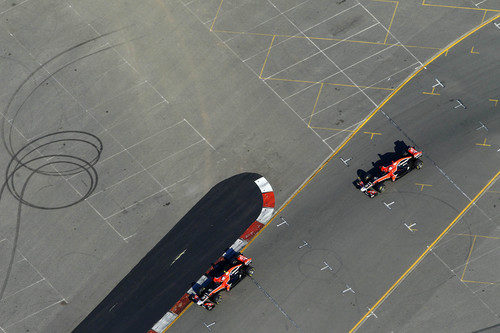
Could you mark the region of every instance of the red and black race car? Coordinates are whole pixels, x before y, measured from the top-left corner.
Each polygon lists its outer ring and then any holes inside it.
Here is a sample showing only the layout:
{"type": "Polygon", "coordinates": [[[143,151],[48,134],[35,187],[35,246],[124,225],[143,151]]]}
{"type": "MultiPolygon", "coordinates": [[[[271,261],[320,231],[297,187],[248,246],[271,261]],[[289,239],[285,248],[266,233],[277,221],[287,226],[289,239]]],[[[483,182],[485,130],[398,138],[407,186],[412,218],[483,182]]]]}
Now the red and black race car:
{"type": "Polygon", "coordinates": [[[358,177],[355,183],[357,188],[372,198],[385,190],[384,182],[389,179],[395,181],[408,173],[414,169],[420,169],[423,165],[423,161],[419,158],[422,156],[422,152],[417,150],[413,147],[409,147],[406,151],[399,156],[398,159],[387,166],[380,166],[380,175],[373,175],[369,173],[365,174],[362,179],[358,177]]]}
{"type": "Polygon", "coordinates": [[[254,268],[250,264],[252,259],[246,257],[240,253],[238,253],[232,260],[224,259],[211,267],[212,268],[209,275],[211,280],[206,286],[201,287],[199,291],[189,296],[190,300],[210,311],[214,308],[216,304],[219,304],[222,298],[220,292],[224,290],[229,291],[244,278],[247,276],[252,276],[254,272],[254,268]]]}

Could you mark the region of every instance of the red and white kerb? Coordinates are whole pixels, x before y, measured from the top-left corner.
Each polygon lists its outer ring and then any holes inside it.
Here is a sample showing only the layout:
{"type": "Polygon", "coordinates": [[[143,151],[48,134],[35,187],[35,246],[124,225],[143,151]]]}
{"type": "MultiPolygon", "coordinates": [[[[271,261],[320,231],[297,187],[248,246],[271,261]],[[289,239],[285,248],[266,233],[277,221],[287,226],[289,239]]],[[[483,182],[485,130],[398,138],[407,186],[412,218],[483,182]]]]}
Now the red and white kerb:
{"type": "MultiPolygon", "coordinates": [[[[235,242],[231,245],[230,249],[235,252],[241,251],[255,236],[270,220],[274,211],[275,199],[272,187],[264,177],[262,177],[254,181],[261,191],[263,198],[263,206],[260,214],[257,218],[235,242]]],[[[191,287],[176,303],[147,333],[157,333],[164,332],[186,308],[190,304],[189,295],[195,293],[191,287]]],[[[201,285],[208,279],[206,275],[204,275],[197,281],[197,285],[201,285]]],[[[220,261],[226,256],[226,251],[216,262],[220,261]]],[[[208,271],[204,274],[208,274],[209,270],[208,271]]]]}

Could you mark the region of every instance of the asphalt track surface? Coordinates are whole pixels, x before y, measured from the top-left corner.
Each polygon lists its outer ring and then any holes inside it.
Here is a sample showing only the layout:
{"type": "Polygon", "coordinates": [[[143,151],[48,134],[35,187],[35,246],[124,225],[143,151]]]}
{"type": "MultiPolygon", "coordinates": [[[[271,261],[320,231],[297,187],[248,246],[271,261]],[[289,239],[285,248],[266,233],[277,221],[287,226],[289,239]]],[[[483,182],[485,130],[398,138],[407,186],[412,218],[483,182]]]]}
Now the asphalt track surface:
{"type": "MultiPolygon", "coordinates": [[[[56,176],[51,166],[29,179],[24,199],[45,208],[86,199],[65,209],[49,210],[20,205],[20,197],[4,192],[0,201],[0,276],[3,284],[0,305],[0,331],[11,333],[42,332],[68,332],[75,328],[214,185],[240,172],[251,171],[264,175],[275,190],[277,206],[282,205],[311,174],[407,76],[455,39],[499,13],[500,3],[495,0],[406,1],[342,0],[116,0],[29,0],[13,2],[0,0],[0,76],[0,98],[5,146],[1,148],[0,165],[5,172],[14,154],[46,134],[70,133],[39,152],[46,162],[72,172],[71,162],[83,165],[91,174],[56,176]]],[[[369,121],[350,143],[360,140],[362,149],[338,153],[344,160],[351,158],[349,170],[336,156],[317,176],[323,187],[312,186],[315,196],[306,193],[313,181],[295,198],[304,204],[279,213],[290,225],[270,225],[246,251],[258,255],[256,279],[241,283],[211,315],[191,306],[171,330],[207,331],[203,323],[217,322],[212,330],[286,331],[304,327],[316,331],[332,331],[326,322],[346,330],[367,314],[362,330],[387,331],[403,326],[405,331],[471,331],[494,325],[491,315],[499,310],[497,256],[498,185],[493,181],[453,228],[381,304],[368,316],[366,307],[372,307],[391,286],[412,264],[390,256],[422,254],[422,247],[442,231],[444,218],[454,219],[469,202],[456,187],[429,177],[429,160],[422,171],[390,186],[385,198],[396,201],[390,212],[396,217],[396,204],[415,208],[415,216],[404,216],[404,222],[419,229],[411,233],[397,216],[390,227],[401,231],[393,245],[387,219],[372,202],[350,194],[357,168],[367,170],[380,154],[392,153],[395,141],[409,142],[402,133],[381,128],[377,134],[369,121]],[[321,283],[316,271],[325,259],[336,270],[336,257],[343,259],[343,271],[358,263],[354,276],[343,280],[357,282],[356,294],[340,294],[347,286],[321,283]],[[416,218],[422,206],[429,210],[440,202],[444,206],[429,224],[416,218]],[[402,204],[397,201],[402,187],[414,196],[402,204]],[[363,209],[370,212],[366,226],[355,220],[363,209]],[[293,260],[305,240],[311,247],[303,246],[304,258],[293,260]],[[287,264],[300,266],[284,275],[282,266],[287,264]],[[344,243],[349,253],[331,258],[331,251],[342,253],[344,243]],[[353,219],[341,215],[351,206],[353,219]],[[373,145],[365,157],[360,155],[366,145],[373,145]],[[315,244],[319,228],[324,244],[315,244]],[[312,278],[298,287],[305,274],[312,278]],[[422,187],[410,182],[418,176],[422,187]],[[338,213],[329,210],[342,205],[338,213]],[[286,278],[276,282],[274,275],[286,278]]],[[[492,175],[481,171],[491,163],[498,164],[489,154],[470,156],[455,132],[456,147],[445,141],[438,155],[436,144],[408,130],[405,119],[398,119],[398,124],[471,200],[492,175]]],[[[436,74],[447,88],[438,95],[418,95],[400,103],[404,108],[423,96],[439,101],[436,109],[459,97],[471,109],[463,91],[484,91],[495,84],[485,79],[479,88],[461,79],[456,87],[440,72],[436,74]]],[[[476,68],[469,74],[475,78],[492,55],[473,42],[459,52],[470,56],[447,70],[458,75],[470,64],[476,68]]],[[[494,125],[487,116],[471,120],[484,122],[489,130],[477,129],[472,146],[482,153],[498,150],[494,125]]],[[[13,186],[21,192],[27,169],[21,168],[13,186]]],[[[420,92],[431,92],[435,77],[428,77],[420,92]]],[[[495,103],[487,100],[485,107],[494,112],[495,103]]],[[[488,99],[500,100],[494,89],[488,99]]]]}
{"type": "Polygon", "coordinates": [[[353,134],[351,139],[277,215],[286,219],[290,225],[278,226],[280,220],[276,218],[244,252],[253,257],[257,271],[254,277],[258,284],[247,281],[213,313],[207,314],[195,308],[188,311],[171,328],[172,332],[202,332],[206,330],[202,323],[215,323],[211,330],[246,332],[253,331],[345,332],[350,331],[371,332],[469,332],[490,327],[494,330],[499,321],[498,295],[498,255],[493,255],[475,269],[494,278],[483,282],[464,279],[466,273],[474,275],[473,271],[464,268],[473,246],[470,242],[456,243],[457,235],[483,235],[494,238],[498,236],[498,198],[486,195],[499,175],[498,159],[500,119],[492,101],[499,91],[498,29],[491,23],[456,42],[454,46],[423,68],[386,103],[374,112],[361,131],[381,133],[378,137],[368,138],[353,134]],[[424,168],[409,174],[395,183],[388,183],[386,192],[371,200],[353,187],[353,182],[359,172],[368,170],[404,146],[414,146],[424,151],[424,168]],[[436,78],[445,85],[429,95],[436,78]],[[479,289],[477,282],[489,285],[479,289]],[[461,101],[466,107],[456,107],[461,101]]]}
{"type": "Polygon", "coordinates": [[[260,175],[247,173],[234,176],[214,186],[175,226],[133,269],[87,317],[73,332],[147,332],[164,313],[168,311],[190,286],[190,281],[195,282],[247,228],[258,216],[262,208],[262,194],[254,182],[260,175]]]}

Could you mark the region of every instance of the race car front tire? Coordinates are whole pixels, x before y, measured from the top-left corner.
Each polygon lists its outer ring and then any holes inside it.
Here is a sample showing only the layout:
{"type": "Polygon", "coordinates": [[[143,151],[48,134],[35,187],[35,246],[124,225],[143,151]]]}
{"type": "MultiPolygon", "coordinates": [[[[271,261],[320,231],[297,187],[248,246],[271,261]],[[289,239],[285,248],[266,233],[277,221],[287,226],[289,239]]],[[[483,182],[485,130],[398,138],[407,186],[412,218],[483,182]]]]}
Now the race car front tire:
{"type": "Polygon", "coordinates": [[[255,271],[255,269],[253,267],[249,266],[248,266],[246,270],[246,274],[247,276],[252,277],[255,271]]]}
{"type": "Polygon", "coordinates": [[[385,189],[385,185],[383,183],[380,183],[376,184],[373,186],[375,190],[379,192],[380,193],[382,193],[385,189]]]}
{"type": "Polygon", "coordinates": [[[222,300],[222,295],[219,293],[211,297],[211,299],[215,304],[219,304],[222,300]]]}
{"type": "Polygon", "coordinates": [[[415,167],[417,170],[421,169],[423,165],[423,161],[419,159],[418,158],[415,162],[415,167]]]}

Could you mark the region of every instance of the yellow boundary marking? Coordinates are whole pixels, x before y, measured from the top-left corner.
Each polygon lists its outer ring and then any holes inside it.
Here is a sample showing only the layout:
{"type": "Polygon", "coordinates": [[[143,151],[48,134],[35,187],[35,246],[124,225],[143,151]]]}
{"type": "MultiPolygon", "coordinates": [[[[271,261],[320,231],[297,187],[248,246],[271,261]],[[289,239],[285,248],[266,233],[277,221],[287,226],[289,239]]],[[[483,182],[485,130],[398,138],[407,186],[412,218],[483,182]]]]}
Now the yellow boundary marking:
{"type": "Polygon", "coordinates": [[[491,9],[481,8],[469,7],[465,7],[449,5],[432,4],[428,4],[427,5],[426,0],[423,0],[422,3],[423,6],[444,7],[443,8],[463,9],[470,10],[485,11],[489,11],[500,12],[500,10],[491,9]]]}
{"type": "Polygon", "coordinates": [[[221,0],[221,1],[219,5],[218,9],[214,18],[211,26],[210,31],[213,31],[213,28],[215,24],[217,18],[223,2],[223,0],[221,0]]]}
{"type": "Polygon", "coordinates": [[[260,78],[262,79],[262,75],[267,62],[267,60],[271,51],[272,46],[274,42],[276,35],[273,35],[273,37],[271,41],[271,43],[268,50],[267,54],[262,67],[259,77],[260,78]]]}
{"type": "MultiPolygon", "coordinates": [[[[387,96],[381,104],[369,114],[365,120],[352,132],[349,136],[338,148],[334,153],[323,162],[320,166],[299,188],[281,207],[272,217],[268,223],[257,233],[241,251],[244,252],[253,242],[271,223],[290,203],[319,173],[343,148],[385,104],[400,90],[411,80],[427,66],[450,49],[475,32],[500,17],[500,14],[491,18],[452,43],[428,61],[415,72],[411,75],[394,90],[391,94],[387,96]]],[[[364,321],[373,310],[380,305],[399,284],[423,258],[427,253],[442,237],[454,224],[473,203],[486,189],[500,173],[500,170],[465,208],[459,215],[427,249],[399,279],[391,287],[349,332],[354,332],[364,321]]],[[[162,333],[172,326],[192,304],[191,302],[174,320],[162,333]]],[[[341,130],[345,132],[350,130],[341,130]]]]}
{"type": "Polygon", "coordinates": [[[394,20],[397,9],[398,9],[399,1],[381,0],[373,0],[373,1],[391,3],[395,3],[396,5],[390,22],[384,42],[385,45],[387,42],[388,37],[394,20]]]}
{"type": "Polygon", "coordinates": [[[496,107],[499,101],[500,100],[490,99],[489,100],[489,101],[494,102],[494,106],[496,107]]]}
{"type": "Polygon", "coordinates": [[[489,147],[492,145],[486,144],[486,138],[485,138],[483,143],[476,143],[476,145],[481,146],[489,147]]]}
{"type": "Polygon", "coordinates": [[[384,90],[392,91],[395,89],[391,88],[388,88],[372,86],[359,86],[347,84],[342,84],[326,82],[315,81],[301,80],[292,79],[278,78],[269,77],[265,78],[260,79],[267,80],[283,81],[299,83],[319,84],[323,84],[337,86],[347,87],[367,89],[384,90]]]}
{"type": "Polygon", "coordinates": [[[474,237],[473,242],[470,249],[468,257],[466,261],[464,269],[462,275],[460,279],[463,282],[474,283],[485,284],[494,285],[499,283],[497,282],[478,281],[472,280],[464,280],[465,273],[467,269],[475,243],[477,237],[487,238],[494,239],[500,239],[500,237],[493,237],[476,235],[462,234],[457,234],[460,235],[469,236],[474,237]]]}
{"type": "Polygon", "coordinates": [[[324,85],[325,84],[321,83],[315,103],[308,123],[308,127],[312,127],[310,125],[316,108],[317,106],[318,101],[322,90],[324,85]]]}
{"type": "Polygon", "coordinates": [[[470,53],[473,54],[481,54],[478,52],[474,51],[474,46],[472,46],[470,53]]]}
{"type": "Polygon", "coordinates": [[[432,91],[430,92],[422,92],[422,94],[433,95],[439,95],[441,94],[437,93],[434,92],[436,87],[432,87],[432,91]]]}

